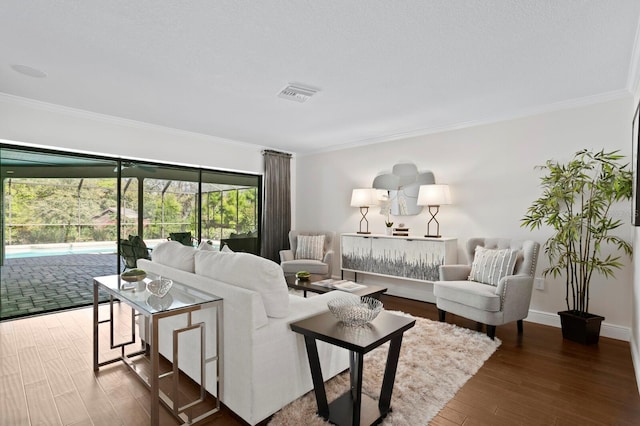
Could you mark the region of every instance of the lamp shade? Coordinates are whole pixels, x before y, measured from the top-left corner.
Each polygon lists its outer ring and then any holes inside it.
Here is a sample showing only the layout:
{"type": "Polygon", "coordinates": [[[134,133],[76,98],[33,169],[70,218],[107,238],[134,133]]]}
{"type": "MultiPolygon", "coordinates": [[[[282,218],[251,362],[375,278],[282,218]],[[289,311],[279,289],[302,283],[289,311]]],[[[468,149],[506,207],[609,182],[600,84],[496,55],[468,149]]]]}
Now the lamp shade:
{"type": "Polygon", "coordinates": [[[380,196],[377,190],[372,188],[365,188],[363,189],[354,189],[352,193],[351,202],[351,207],[366,207],[373,206],[379,204],[380,200],[379,201],[380,196]]]}
{"type": "Polygon", "coordinates": [[[451,199],[449,187],[448,185],[438,184],[432,184],[428,185],[424,185],[420,186],[418,196],[417,205],[428,206],[435,206],[451,204],[451,199]]]}

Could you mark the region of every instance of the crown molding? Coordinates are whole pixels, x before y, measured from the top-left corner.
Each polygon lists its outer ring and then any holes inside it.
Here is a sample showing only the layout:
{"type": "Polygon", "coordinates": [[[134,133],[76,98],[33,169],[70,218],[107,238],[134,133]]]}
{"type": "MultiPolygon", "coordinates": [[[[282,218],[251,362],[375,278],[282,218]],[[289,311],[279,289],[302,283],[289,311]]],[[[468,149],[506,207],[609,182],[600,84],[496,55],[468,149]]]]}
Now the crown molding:
{"type": "Polygon", "coordinates": [[[545,105],[522,109],[511,113],[482,118],[463,122],[452,123],[409,131],[398,132],[376,137],[352,141],[346,143],[325,148],[320,150],[316,150],[298,154],[299,157],[369,145],[388,142],[440,133],[502,122],[558,111],[588,106],[624,98],[630,96],[630,92],[625,89],[621,89],[600,94],[553,103],[545,105]]]}
{"type": "Polygon", "coordinates": [[[18,96],[0,92],[0,102],[4,102],[49,112],[62,114],[74,117],[86,119],[110,124],[160,132],[177,136],[197,138],[204,139],[218,143],[238,145],[244,145],[248,147],[254,147],[258,149],[267,149],[270,147],[250,143],[238,140],[228,139],[206,134],[179,129],[110,115],[83,110],[18,96]]]}
{"type": "MultiPolygon", "coordinates": [[[[397,132],[365,139],[359,139],[321,149],[304,152],[294,152],[294,155],[300,157],[382,143],[423,136],[502,122],[557,111],[587,106],[619,99],[630,96],[630,92],[625,89],[608,92],[524,109],[515,112],[472,120],[406,131],[397,132]]],[[[111,124],[161,132],[177,136],[199,138],[218,143],[255,147],[260,150],[274,148],[267,146],[254,144],[242,141],[230,139],[153,124],[59,105],[17,96],[0,92],[0,102],[10,103],[32,108],[111,124]]]]}

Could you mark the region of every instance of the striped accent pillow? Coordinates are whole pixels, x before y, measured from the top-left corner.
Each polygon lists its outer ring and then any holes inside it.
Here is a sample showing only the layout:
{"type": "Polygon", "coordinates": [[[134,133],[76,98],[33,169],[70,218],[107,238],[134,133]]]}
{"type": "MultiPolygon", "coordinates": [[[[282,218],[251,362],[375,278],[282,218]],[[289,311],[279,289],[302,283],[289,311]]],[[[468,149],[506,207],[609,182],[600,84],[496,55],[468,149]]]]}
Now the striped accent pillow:
{"type": "Polygon", "coordinates": [[[514,269],[517,258],[518,251],[509,249],[487,249],[478,245],[475,250],[474,259],[472,265],[471,272],[468,278],[470,280],[487,284],[497,286],[501,278],[513,274],[514,269]]]}
{"type": "Polygon", "coordinates": [[[297,235],[297,246],[295,256],[296,259],[303,259],[322,260],[323,256],[325,235],[310,236],[308,235],[297,235]]]}

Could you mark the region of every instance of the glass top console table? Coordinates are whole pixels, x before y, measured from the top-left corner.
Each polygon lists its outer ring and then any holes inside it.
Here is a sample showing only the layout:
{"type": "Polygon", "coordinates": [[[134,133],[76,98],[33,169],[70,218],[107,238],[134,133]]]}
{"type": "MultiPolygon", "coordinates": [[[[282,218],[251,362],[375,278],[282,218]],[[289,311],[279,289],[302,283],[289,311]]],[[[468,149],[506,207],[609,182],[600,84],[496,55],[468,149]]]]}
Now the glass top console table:
{"type": "Polygon", "coordinates": [[[159,407],[162,402],[175,417],[186,424],[196,424],[220,410],[223,363],[223,299],[217,296],[205,293],[175,281],[167,294],[163,297],[152,295],[146,288],[146,284],[155,276],[136,283],[130,283],[123,280],[117,275],[94,277],[93,322],[93,367],[95,372],[105,365],[120,361],[124,362],[151,391],[151,403],[150,416],[152,425],[159,425],[159,407]],[[178,356],[179,334],[198,329],[200,333],[200,398],[181,406],[169,396],[179,394],[179,361],[178,356]],[[187,314],[187,326],[172,330],[173,338],[173,370],[160,375],[159,332],[159,319],[180,314],[187,314]],[[131,307],[131,340],[115,344],[114,333],[114,303],[117,299],[131,307]],[[206,358],[206,330],[204,322],[192,323],[192,312],[210,308],[216,308],[215,356],[206,358]],[[216,395],[215,408],[204,410],[195,406],[203,406],[206,396],[206,365],[216,361],[216,395]],[[120,356],[110,359],[100,361],[99,336],[99,324],[110,323],[110,348],[120,350],[120,356]],[[145,329],[149,331],[145,341],[138,351],[125,351],[128,346],[136,344],[136,316],[143,316],[145,323],[145,329]],[[109,294],[109,318],[100,320],[99,315],[98,296],[101,289],[109,294]],[[160,389],[160,379],[172,376],[171,391],[167,393],[160,389]],[[150,363],[148,378],[136,364],[139,359],[150,363]]]}

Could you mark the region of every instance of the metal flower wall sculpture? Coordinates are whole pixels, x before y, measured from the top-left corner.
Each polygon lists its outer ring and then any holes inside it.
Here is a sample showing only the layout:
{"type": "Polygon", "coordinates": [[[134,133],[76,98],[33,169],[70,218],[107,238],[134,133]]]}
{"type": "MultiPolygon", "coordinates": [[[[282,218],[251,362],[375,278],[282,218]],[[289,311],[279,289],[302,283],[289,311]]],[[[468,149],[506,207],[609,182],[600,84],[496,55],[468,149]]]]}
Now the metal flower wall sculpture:
{"type": "Polygon", "coordinates": [[[377,176],[373,182],[372,187],[376,189],[388,190],[388,199],[381,202],[381,211],[380,213],[388,217],[389,215],[398,216],[416,215],[422,211],[423,206],[417,206],[417,199],[420,185],[434,184],[435,180],[433,172],[429,171],[419,172],[417,166],[412,163],[400,163],[393,166],[391,173],[384,173],[377,176]]]}

